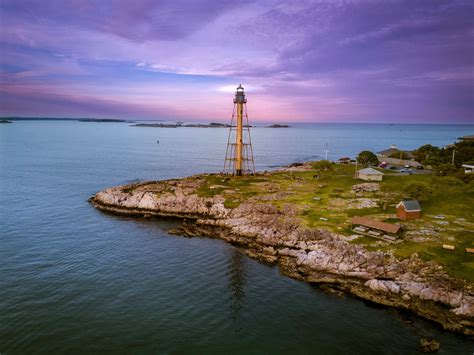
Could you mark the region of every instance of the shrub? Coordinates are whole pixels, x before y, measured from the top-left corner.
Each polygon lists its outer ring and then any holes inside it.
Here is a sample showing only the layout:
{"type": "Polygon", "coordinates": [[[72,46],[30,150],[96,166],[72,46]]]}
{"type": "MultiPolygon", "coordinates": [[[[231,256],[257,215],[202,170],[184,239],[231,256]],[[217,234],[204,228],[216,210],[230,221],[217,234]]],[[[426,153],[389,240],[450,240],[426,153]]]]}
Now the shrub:
{"type": "Polygon", "coordinates": [[[366,165],[378,165],[379,163],[379,161],[377,157],[373,152],[369,151],[363,151],[361,152],[360,152],[356,159],[359,164],[366,165]]]}
{"type": "Polygon", "coordinates": [[[332,168],[332,164],[330,161],[326,160],[322,160],[314,163],[312,165],[315,170],[331,170],[332,168]]]}
{"type": "Polygon", "coordinates": [[[453,175],[457,173],[457,171],[456,167],[450,164],[441,164],[435,167],[437,176],[442,176],[453,175]]]}
{"type": "Polygon", "coordinates": [[[426,201],[430,198],[432,194],[432,190],[431,189],[427,184],[414,182],[406,186],[403,191],[404,191],[405,195],[406,195],[411,198],[416,199],[419,201],[426,201]]]}

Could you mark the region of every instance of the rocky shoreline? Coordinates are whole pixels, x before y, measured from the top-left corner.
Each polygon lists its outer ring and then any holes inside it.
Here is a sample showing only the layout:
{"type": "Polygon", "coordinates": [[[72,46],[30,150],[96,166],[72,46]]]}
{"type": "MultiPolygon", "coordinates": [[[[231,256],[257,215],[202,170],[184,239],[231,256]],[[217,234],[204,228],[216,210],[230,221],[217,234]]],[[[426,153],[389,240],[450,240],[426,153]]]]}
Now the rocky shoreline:
{"type": "Polygon", "coordinates": [[[270,203],[247,201],[234,208],[227,208],[223,196],[200,196],[197,191],[204,181],[202,174],[184,179],[141,183],[110,188],[96,194],[88,200],[98,209],[115,214],[143,216],[177,217],[183,219],[183,225],[169,232],[190,237],[197,236],[221,239],[245,249],[250,257],[279,266],[282,274],[312,283],[329,285],[335,289],[344,291],[379,304],[407,310],[442,325],[443,329],[474,336],[474,284],[454,278],[446,273],[443,267],[431,261],[424,261],[415,254],[409,258],[401,260],[386,252],[366,250],[363,246],[349,243],[348,237],[323,229],[308,228],[302,225],[291,205],[285,205],[282,210],[270,203]]]}

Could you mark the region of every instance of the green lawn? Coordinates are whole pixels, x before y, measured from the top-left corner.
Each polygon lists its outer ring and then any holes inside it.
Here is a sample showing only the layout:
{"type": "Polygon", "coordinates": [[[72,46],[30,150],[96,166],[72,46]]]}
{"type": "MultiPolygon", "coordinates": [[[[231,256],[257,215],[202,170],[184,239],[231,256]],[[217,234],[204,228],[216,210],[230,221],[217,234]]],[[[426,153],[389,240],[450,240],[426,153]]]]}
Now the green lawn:
{"type": "Polygon", "coordinates": [[[316,170],[297,172],[277,172],[247,177],[231,178],[216,174],[204,175],[205,181],[197,191],[200,196],[222,195],[225,199],[225,207],[234,209],[247,199],[251,198],[257,203],[271,203],[282,209],[287,203],[297,208],[302,223],[311,228],[325,228],[343,234],[352,234],[349,227],[351,217],[356,215],[367,216],[393,223],[399,223],[407,229],[418,230],[429,227],[436,229],[437,236],[428,241],[418,242],[405,241],[396,245],[376,246],[377,240],[369,237],[362,237],[352,241],[372,250],[391,250],[398,258],[407,258],[416,252],[421,257],[427,260],[434,260],[445,267],[450,274],[474,282],[474,255],[465,253],[465,247],[474,247],[474,227],[474,207],[474,187],[453,178],[440,177],[428,174],[403,175],[391,172],[380,182],[381,192],[367,193],[360,197],[373,199],[380,207],[362,208],[348,208],[344,203],[350,203],[356,197],[351,191],[352,185],[365,182],[353,178],[355,170],[353,165],[333,165],[329,170],[316,170]],[[404,189],[410,184],[422,182],[431,188],[432,194],[427,201],[422,202],[423,214],[421,219],[416,221],[400,221],[395,218],[395,204],[405,197],[404,189]],[[456,249],[452,251],[442,249],[442,243],[454,245],[456,249]],[[436,215],[443,215],[445,219],[439,220],[432,217],[436,215]],[[385,211],[381,207],[386,199],[387,207],[385,211]],[[275,199],[267,199],[271,195],[279,196],[275,199]]]}

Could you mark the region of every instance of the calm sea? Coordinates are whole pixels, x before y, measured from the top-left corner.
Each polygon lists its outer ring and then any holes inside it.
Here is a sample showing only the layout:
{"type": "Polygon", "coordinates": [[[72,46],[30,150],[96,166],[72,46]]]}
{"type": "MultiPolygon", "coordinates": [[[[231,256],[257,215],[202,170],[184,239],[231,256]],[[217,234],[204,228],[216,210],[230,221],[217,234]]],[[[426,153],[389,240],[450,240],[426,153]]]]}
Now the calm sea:
{"type": "MultiPolygon", "coordinates": [[[[444,332],[431,323],[404,315],[395,310],[375,306],[349,296],[334,296],[304,283],[280,275],[277,268],[263,265],[246,257],[240,250],[221,241],[202,238],[189,239],[168,235],[166,230],[179,222],[171,220],[125,218],[101,213],[87,203],[87,197],[107,187],[139,180],[173,178],[203,172],[219,171],[223,163],[228,130],[190,128],[168,129],[131,127],[125,123],[97,123],[54,121],[17,121],[12,124],[0,124],[0,354],[57,353],[253,353],[388,354],[415,353],[421,337],[433,337],[441,341],[440,353],[472,354],[474,347],[472,339],[444,332]]],[[[322,158],[327,142],[329,159],[355,155],[363,149],[380,150],[394,144],[404,149],[412,149],[423,144],[446,145],[463,135],[474,134],[474,126],[446,125],[367,125],[315,124],[283,129],[253,128],[252,133],[257,168],[262,170],[297,161],[322,158]]]]}

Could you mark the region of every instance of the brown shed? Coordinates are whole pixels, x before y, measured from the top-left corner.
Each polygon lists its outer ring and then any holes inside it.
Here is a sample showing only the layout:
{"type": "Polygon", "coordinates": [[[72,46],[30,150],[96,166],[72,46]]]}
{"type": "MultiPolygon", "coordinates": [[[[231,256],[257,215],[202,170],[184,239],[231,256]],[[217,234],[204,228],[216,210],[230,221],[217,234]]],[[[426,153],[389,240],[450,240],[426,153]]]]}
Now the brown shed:
{"type": "Polygon", "coordinates": [[[416,200],[404,200],[400,202],[399,202],[396,207],[397,213],[397,217],[402,220],[411,220],[416,219],[421,217],[421,207],[418,201],[416,200]]]}
{"type": "Polygon", "coordinates": [[[401,226],[397,224],[393,224],[379,221],[371,219],[366,217],[354,216],[352,219],[352,225],[357,225],[367,227],[371,229],[379,230],[380,231],[391,234],[398,234],[401,230],[401,226]]]}

